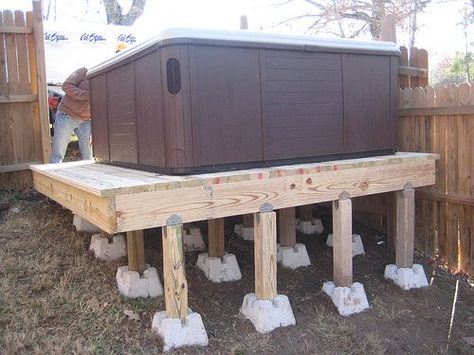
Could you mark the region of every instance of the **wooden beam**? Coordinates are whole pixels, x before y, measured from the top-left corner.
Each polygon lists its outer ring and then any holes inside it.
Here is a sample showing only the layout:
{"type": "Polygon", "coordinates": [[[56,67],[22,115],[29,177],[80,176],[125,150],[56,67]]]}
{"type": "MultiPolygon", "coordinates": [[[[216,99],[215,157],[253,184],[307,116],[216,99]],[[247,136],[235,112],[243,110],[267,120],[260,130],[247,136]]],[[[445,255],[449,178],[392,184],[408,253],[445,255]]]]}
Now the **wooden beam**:
{"type": "Polygon", "coordinates": [[[342,193],[338,201],[333,201],[333,258],[334,282],[337,287],[349,287],[353,284],[352,263],[352,205],[348,193],[342,193]]]}
{"type": "Polygon", "coordinates": [[[80,189],[62,182],[57,181],[33,171],[33,185],[36,190],[62,205],[82,217],[89,221],[110,234],[117,233],[115,205],[112,197],[103,198],[87,193],[80,189]]]}
{"type": "Polygon", "coordinates": [[[27,34],[32,33],[33,30],[31,26],[0,26],[0,34],[4,33],[15,34],[27,34]]]}
{"type": "Polygon", "coordinates": [[[208,251],[209,257],[216,257],[223,258],[225,251],[224,218],[219,218],[217,219],[213,219],[208,221],[208,251]]]}
{"type": "Polygon", "coordinates": [[[241,15],[240,18],[240,29],[245,30],[249,29],[248,28],[248,19],[246,15],[241,15]]]}
{"type": "Polygon", "coordinates": [[[396,252],[396,266],[404,268],[409,268],[413,266],[414,242],[414,216],[415,212],[414,201],[414,190],[409,183],[403,190],[396,193],[396,238],[395,242],[396,252]]]}
{"type": "MultiPolygon", "coordinates": [[[[343,160],[266,168],[221,172],[188,176],[172,176],[137,170],[127,169],[115,166],[89,161],[79,161],[56,164],[44,164],[30,167],[35,171],[70,184],[101,197],[168,190],[177,190],[195,187],[210,189],[207,195],[213,195],[213,190],[218,186],[232,184],[235,188],[245,182],[249,182],[255,186],[254,192],[263,185],[281,184],[282,180],[295,179],[294,183],[285,187],[288,197],[296,196],[302,193],[306,194],[312,191],[323,190],[319,193],[326,193],[320,185],[326,174],[344,175],[345,180],[351,177],[355,179],[361,179],[359,168],[370,168],[368,174],[376,174],[378,179],[384,176],[377,175],[395,165],[397,171],[413,164],[420,164],[433,163],[440,158],[439,154],[406,152],[399,152],[392,155],[343,160]],[[389,166],[380,171],[375,168],[389,166]],[[317,184],[313,183],[313,178],[317,179],[317,184]],[[304,189],[300,186],[304,182],[304,189]]],[[[355,187],[361,190],[366,186],[370,192],[370,187],[363,184],[355,187]]],[[[336,198],[340,194],[341,190],[336,188],[336,198]]],[[[294,204],[298,206],[314,202],[294,204]]],[[[419,171],[420,167],[412,170],[419,171]]],[[[265,198],[272,199],[272,195],[265,198]]],[[[343,190],[348,190],[345,185],[343,190]]]]}
{"type": "Polygon", "coordinates": [[[391,14],[390,14],[383,16],[381,27],[381,31],[379,40],[393,42],[393,43],[397,43],[396,34],[396,19],[395,15],[391,14]]]}
{"type": "Polygon", "coordinates": [[[400,117],[411,116],[442,116],[449,115],[447,116],[465,115],[470,115],[474,114],[474,106],[453,106],[449,107],[441,107],[419,108],[402,108],[398,110],[400,117]]]}
{"type": "Polygon", "coordinates": [[[427,77],[428,73],[428,70],[420,68],[405,66],[400,66],[399,65],[398,70],[399,75],[406,75],[410,76],[423,78],[427,77]]]}
{"type": "Polygon", "coordinates": [[[301,221],[311,221],[313,216],[312,215],[313,210],[312,205],[304,205],[299,208],[299,216],[301,221]]]}
{"type": "Polygon", "coordinates": [[[19,164],[7,165],[0,166],[0,173],[14,172],[18,171],[29,170],[30,165],[35,164],[39,164],[42,162],[35,161],[34,162],[20,163],[19,164]]]}
{"type": "Polygon", "coordinates": [[[42,1],[33,1],[33,31],[36,66],[34,73],[32,70],[32,75],[36,73],[36,78],[31,80],[38,85],[33,91],[38,97],[38,105],[40,124],[42,155],[43,160],[45,163],[49,162],[51,154],[51,139],[49,123],[48,97],[47,92],[46,69],[45,60],[44,37],[42,18],[42,1]]]}
{"type": "Polygon", "coordinates": [[[118,231],[150,228],[164,225],[166,216],[170,213],[180,214],[184,222],[190,222],[237,215],[249,212],[256,212],[261,204],[267,202],[279,209],[289,207],[336,200],[342,191],[346,191],[353,197],[380,193],[402,189],[409,178],[415,187],[435,184],[435,160],[412,163],[374,166],[345,170],[336,170],[312,174],[303,174],[299,176],[282,177],[213,185],[211,189],[207,189],[202,186],[128,194],[115,195],[117,214],[118,231]],[[308,178],[312,179],[312,185],[305,184],[308,178]]]}
{"type": "Polygon", "coordinates": [[[474,195],[469,194],[458,194],[450,192],[444,193],[438,191],[432,190],[426,191],[428,190],[417,190],[416,199],[420,198],[421,199],[428,199],[436,201],[447,202],[455,204],[459,204],[467,206],[471,206],[474,207],[474,195]]]}
{"type": "Polygon", "coordinates": [[[388,192],[386,195],[386,224],[387,242],[389,250],[394,250],[396,235],[396,195],[395,197],[396,192],[388,192]]]}
{"type": "Polygon", "coordinates": [[[286,208],[278,210],[278,228],[279,240],[280,246],[285,247],[293,247],[296,243],[296,230],[295,211],[295,207],[286,208]]]}
{"type": "Polygon", "coordinates": [[[264,204],[259,212],[254,214],[254,228],[255,238],[254,242],[255,260],[255,292],[258,299],[265,299],[272,300],[277,294],[277,258],[276,235],[276,213],[272,211],[272,207],[268,204],[264,204]]]}
{"type": "Polygon", "coordinates": [[[144,241],[144,234],[142,229],[137,231],[131,231],[127,232],[127,243],[128,261],[128,265],[129,271],[136,271],[142,274],[145,269],[144,241]]]}
{"type": "Polygon", "coordinates": [[[24,94],[26,95],[12,95],[6,96],[0,95],[0,104],[21,103],[25,103],[34,102],[38,99],[37,95],[28,95],[24,94]]]}
{"type": "Polygon", "coordinates": [[[183,322],[188,313],[188,286],[185,273],[185,261],[183,247],[183,226],[181,218],[175,215],[173,215],[167,219],[167,224],[163,229],[163,235],[162,239],[163,245],[163,270],[165,294],[166,312],[169,318],[180,318],[183,322]]]}

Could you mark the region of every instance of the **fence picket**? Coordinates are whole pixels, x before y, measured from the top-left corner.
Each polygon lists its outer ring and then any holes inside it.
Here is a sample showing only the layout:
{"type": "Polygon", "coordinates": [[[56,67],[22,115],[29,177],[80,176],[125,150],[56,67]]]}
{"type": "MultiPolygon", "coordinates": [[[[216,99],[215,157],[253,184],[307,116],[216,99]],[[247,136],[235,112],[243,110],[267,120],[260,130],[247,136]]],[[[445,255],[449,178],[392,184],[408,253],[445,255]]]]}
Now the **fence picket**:
{"type": "Polygon", "coordinates": [[[25,169],[30,162],[35,162],[44,160],[45,145],[49,149],[50,141],[42,138],[45,133],[49,134],[47,115],[40,119],[40,112],[44,111],[47,104],[45,76],[39,78],[38,69],[44,67],[44,62],[38,62],[40,55],[36,54],[39,40],[42,45],[43,35],[41,21],[41,2],[33,2],[34,12],[10,11],[0,11],[0,55],[0,188],[20,188],[31,187],[31,172],[25,169]],[[39,86],[43,89],[43,97],[39,98],[39,86]],[[8,166],[8,172],[1,171],[4,166],[8,166]],[[12,167],[17,167],[16,170],[11,171],[12,167]]]}
{"type": "Polygon", "coordinates": [[[434,152],[441,155],[438,164],[437,185],[424,189],[417,199],[417,238],[416,245],[432,256],[437,249],[453,270],[473,273],[474,269],[474,228],[474,206],[471,201],[474,194],[474,153],[474,117],[470,110],[459,111],[455,109],[463,106],[468,108],[474,105],[472,87],[468,84],[450,85],[434,89],[429,86],[424,90],[420,87],[401,91],[400,107],[409,109],[444,107],[443,115],[430,114],[400,117],[400,128],[402,148],[418,151],[434,152]],[[451,107],[453,113],[448,113],[451,107]],[[412,131],[411,136],[407,131],[412,131]]]}

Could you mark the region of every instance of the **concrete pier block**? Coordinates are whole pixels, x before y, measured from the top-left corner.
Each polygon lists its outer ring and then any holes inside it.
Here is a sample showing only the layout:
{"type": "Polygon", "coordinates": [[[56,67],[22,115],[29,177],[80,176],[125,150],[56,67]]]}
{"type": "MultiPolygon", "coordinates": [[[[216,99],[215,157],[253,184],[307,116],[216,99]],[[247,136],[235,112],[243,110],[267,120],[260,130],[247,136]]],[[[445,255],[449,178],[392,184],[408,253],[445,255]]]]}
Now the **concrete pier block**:
{"type": "Polygon", "coordinates": [[[339,313],[343,316],[347,316],[352,314],[361,312],[366,309],[370,308],[363,285],[357,282],[353,283],[351,287],[336,287],[334,283],[330,281],[323,284],[323,291],[330,297],[337,308],[339,313]]]}
{"type": "Polygon", "coordinates": [[[115,235],[110,237],[103,236],[99,233],[92,235],[89,250],[93,252],[96,259],[108,261],[117,260],[127,255],[127,249],[124,235],[120,234],[115,235]]]}
{"type": "Polygon", "coordinates": [[[422,265],[418,264],[414,264],[411,268],[400,268],[395,265],[391,264],[386,266],[384,275],[385,279],[390,279],[396,284],[404,290],[408,290],[414,288],[428,287],[429,285],[422,265]]]}
{"type": "Polygon", "coordinates": [[[246,227],[242,225],[244,224],[239,223],[234,226],[234,233],[238,235],[240,237],[245,240],[254,241],[254,227],[246,227]]]}
{"type": "MultiPolygon", "coordinates": [[[[361,236],[358,234],[352,234],[352,256],[360,255],[365,254],[365,250],[362,241],[361,236]]],[[[333,234],[329,234],[327,239],[326,244],[329,247],[333,247],[333,234]]]]}
{"type": "Polygon", "coordinates": [[[100,233],[101,229],[85,219],[80,216],[76,214],[74,214],[73,220],[73,224],[77,231],[81,232],[94,233],[100,233]]]}
{"type": "Polygon", "coordinates": [[[200,228],[195,226],[186,226],[184,229],[183,237],[184,251],[187,252],[205,250],[206,248],[203,238],[202,233],[200,228]]]}
{"type": "Polygon", "coordinates": [[[324,227],[321,220],[322,219],[314,218],[310,221],[301,221],[300,219],[296,219],[296,229],[300,232],[306,235],[316,234],[320,234],[324,232],[324,227]]]}
{"type": "Polygon", "coordinates": [[[116,278],[119,291],[123,296],[130,298],[136,298],[141,297],[145,298],[150,297],[157,297],[163,294],[163,288],[159,277],[156,268],[146,265],[146,269],[141,276],[137,271],[129,271],[128,266],[119,267],[117,271],[116,278]]]}
{"type": "Polygon", "coordinates": [[[278,295],[273,298],[273,300],[268,300],[258,299],[254,293],[245,295],[241,309],[241,313],[252,322],[256,329],[260,333],[267,333],[279,327],[283,327],[296,324],[296,321],[290,304],[287,296],[282,295],[278,295]]]}
{"type": "Polygon", "coordinates": [[[209,280],[216,283],[233,281],[240,280],[242,276],[235,254],[225,254],[222,259],[218,257],[209,257],[207,253],[203,253],[198,256],[197,267],[201,269],[209,280]]]}
{"type": "Polygon", "coordinates": [[[278,246],[277,257],[277,261],[283,266],[287,268],[295,269],[299,267],[303,267],[311,265],[311,263],[305,245],[300,243],[292,247],[284,247],[278,246]]]}
{"type": "Polygon", "coordinates": [[[184,321],[178,318],[169,318],[165,311],[157,312],[154,315],[152,323],[152,330],[162,337],[164,346],[162,350],[166,352],[172,349],[187,346],[208,346],[208,337],[201,317],[199,313],[193,312],[189,309],[188,315],[185,317],[184,321]]]}

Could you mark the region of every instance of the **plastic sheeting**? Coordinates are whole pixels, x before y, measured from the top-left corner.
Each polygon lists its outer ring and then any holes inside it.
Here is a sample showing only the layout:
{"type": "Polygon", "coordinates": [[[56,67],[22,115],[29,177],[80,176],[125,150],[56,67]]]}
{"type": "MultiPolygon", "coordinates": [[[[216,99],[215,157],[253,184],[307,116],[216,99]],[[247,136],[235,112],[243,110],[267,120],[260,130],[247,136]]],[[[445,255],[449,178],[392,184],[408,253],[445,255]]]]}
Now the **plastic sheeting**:
{"type": "Polygon", "coordinates": [[[129,47],[133,46],[137,43],[144,40],[132,27],[99,25],[82,22],[80,23],[70,23],[44,22],[44,29],[45,50],[46,62],[46,73],[48,83],[61,83],[76,69],[83,66],[89,68],[101,62],[114,56],[118,47],[129,47]]]}

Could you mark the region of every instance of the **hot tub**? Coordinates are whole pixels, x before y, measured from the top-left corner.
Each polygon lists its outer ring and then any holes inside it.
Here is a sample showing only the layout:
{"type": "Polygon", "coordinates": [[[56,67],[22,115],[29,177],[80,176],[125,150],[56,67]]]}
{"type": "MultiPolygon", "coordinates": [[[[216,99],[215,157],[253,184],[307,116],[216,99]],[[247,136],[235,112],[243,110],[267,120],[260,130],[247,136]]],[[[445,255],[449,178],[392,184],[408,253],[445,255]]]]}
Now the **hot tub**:
{"type": "Polygon", "coordinates": [[[365,156],[390,153],[397,149],[397,114],[399,49],[394,43],[329,39],[238,31],[213,31],[176,29],[166,31],[157,37],[120,53],[111,59],[89,70],[94,156],[100,162],[171,174],[183,174],[210,171],[365,156]]]}

